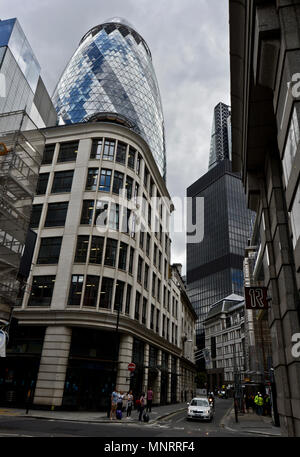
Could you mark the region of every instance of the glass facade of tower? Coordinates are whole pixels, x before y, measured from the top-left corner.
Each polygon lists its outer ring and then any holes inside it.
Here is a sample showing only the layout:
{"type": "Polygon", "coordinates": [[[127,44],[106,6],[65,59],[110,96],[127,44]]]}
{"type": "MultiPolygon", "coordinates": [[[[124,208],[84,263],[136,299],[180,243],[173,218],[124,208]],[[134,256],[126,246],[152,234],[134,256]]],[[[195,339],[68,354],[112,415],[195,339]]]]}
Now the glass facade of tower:
{"type": "Polygon", "coordinates": [[[62,75],[54,92],[53,101],[61,122],[66,124],[81,122],[89,119],[97,113],[116,113],[123,116],[132,123],[133,129],[145,139],[150,147],[155,160],[163,177],[165,177],[166,166],[163,113],[158,85],[149,48],[143,39],[124,19],[114,18],[92,29],[84,36],[62,75]]]}
{"type": "MultiPolygon", "coordinates": [[[[243,296],[243,261],[245,248],[251,232],[253,213],[247,209],[241,180],[238,174],[232,173],[231,161],[223,160],[187,189],[187,197],[204,197],[204,237],[202,243],[192,244],[187,244],[187,285],[189,297],[198,317],[196,329],[198,342],[203,332],[203,323],[211,306],[219,300],[233,293],[243,296]]],[[[188,214],[189,221],[191,216],[188,214]]]]}

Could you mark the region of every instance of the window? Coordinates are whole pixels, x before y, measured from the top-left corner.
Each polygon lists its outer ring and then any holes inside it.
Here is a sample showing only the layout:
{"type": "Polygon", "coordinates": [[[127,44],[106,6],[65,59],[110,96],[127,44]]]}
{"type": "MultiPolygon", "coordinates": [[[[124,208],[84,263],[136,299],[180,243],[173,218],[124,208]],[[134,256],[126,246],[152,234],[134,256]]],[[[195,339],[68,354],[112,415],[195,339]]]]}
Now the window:
{"type": "Polygon", "coordinates": [[[153,331],[154,327],[154,315],[155,309],[154,305],[151,305],[150,321],[150,327],[153,331]]]}
{"type": "Polygon", "coordinates": [[[162,258],[162,254],[159,250],[159,255],[158,266],[158,270],[161,271],[162,258]]]}
{"type": "Polygon", "coordinates": [[[119,195],[120,191],[123,187],[124,178],[124,174],[117,171],[114,172],[113,189],[113,193],[115,193],[119,195]]]}
{"type": "Polygon", "coordinates": [[[155,273],[153,273],[152,282],[152,296],[155,297],[156,283],[156,277],[155,273]]]}
{"type": "Polygon", "coordinates": [[[74,262],[77,263],[85,263],[86,261],[88,249],[89,241],[89,236],[87,235],[88,236],[82,235],[84,236],[78,236],[77,239],[77,244],[76,249],[74,262]]]}
{"type": "Polygon", "coordinates": [[[157,308],[156,313],[156,332],[159,333],[159,326],[160,316],[160,312],[157,308]]]}
{"type": "Polygon", "coordinates": [[[148,188],[148,182],[149,172],[147,167],[146,166],[145,164],[144,175],[144,185],[147,190],[148,188]]]}
{"type": "Polygon", "coordinates": [[[30,221],[30,228],[38,228],[41,216],[43,206],[42,204],[32,205],[32,209],[30,221]]]}
{"type": "Polygon", "coordinates": [[[131,285],[128,284],[127,287],[126,297],[125,312],[126,314],[130,314],[130,308],[131,296],[131,292],[132,288],[131,285]]]}
{"type": "Polygon", "coordinates": [[[114,308],[116,310],[120,309],[118,310],[122,311],[123,302],[123,298],[125,282],[117,280],[116,287],[115,297],[114,308]]]}
{"type": "Polygon", "coordinates": [[[122,270],[126,270],[127,257],[127,253],[128,245],[125,243],[121,242],[120,245],[119,255],[119,259],[118,268],[122,270]]]}
{"type": "Polygon", "coordinates": [[[119,228],[120,209],[119,204],[117,204],[112,202],[110,206],[109,217],[109,227],[113,230],[118,231],[119,229],[119,228]]]}
{"type": "Polygon", "coordinates": [[[55,276],[34,276],[33,279],[30,295],[28,306],[49,306],[51,302],[53,291],[55,280],[55,276]]]}
{"type": "Polygon", "coordinates": [[[99,160],[101,157],[101,153],[102,149],[103,139],[101,138],[99,139],[93,139],[92,146],[91,150],[90,159],[95,159],[99,160]]]}
{"type": "Polygon", "coordinates": [[[96,208],[95,213],[94,224],[97,226],[101,227],[105,227],[107,225],[108,205],[108,204],[109,203],[98,200],[96,203],[96,208]]]}
{"type": "Polygon", "coordinates": [[[128,161],[128,167],[129,167],[133,169],[135,168],[135,164],[136,150],[130,146],[129,148],[128,161]]]}
{"type": "Polygon", "coordinates": [[[107,266],[112,266],[114,267],[116,263],[116,257],[118,241],[113,239],[108,238],[107,241],[106,245],[105,260],[104,264],[107,266]]]}
{"type": "Polygon", "coordinates": [[[133,273],[133,269],[134,253],[134,248],[130,247],[130,251],[129,264],[129,273],[131,274],[133,273]]]}
{"type": "Polygon", "coordinates": [[[54,193],[60,193],[69,192],[71,191],[73,176],[73,170],[69,170],[71,171],[67,171],[55,172],[51,192],[54,193]]]}
{"type": "Polygon", "coordinates": [[[147,312],[147,300],[144,296],[143,300],[142,315],[142,323],[145,324],[146,324],[147,312]]]}
{"type": "Polygon", "coordinates": [[[158,245],[154,244],[153,260],[154,265],[157,266],[157,246],[158,245]]]}
{"type": "Polygon", "coordinates": [[[51,164],[52,164],[53,157],[55,149],[55,144],[49,144],[45,146],[43,154],[42,165],[51,164]]]}
{"type": "Polygon", "coordinates": [[[83,284],[84,276],[82,275],[72,275],[70,288],[68,300],[68,306],[80,306],[83,284]]]}
{"type": "Polygon", "coordinates": [[[64,226],[66,218],[68,207],[68,202],[63,202],[59,203],[49,203],[48,205],[48,209],[46,218],[45,223],[45,227],[49,227],[64,226]]]}
{"type": "Polygon", "coordinates": [[[141,249],[143,250],[144,248],[144,242],[145,232],[144,234],[145,229],[143,225],[141,225],[141,227],[139,239],[139,244],[141,249]]]}
{"type": "Polygon", "coordinates": [[[143,264],[143,260],[139,255],[138,262],[137,279],[141,284],[142,278],[142,270],[143,264]]]}
{"type": "Polygon", "coordinates": [[[112,301],[113,285],[113,279],[109,278],[103,277],[102,282],[100,298],[100,307],[108,309],[111,308],[112,301]]]}
{"type": "Polygon", "coordinates": [[[137,199],[139,195],[139,185],[136,181],[135,185],[134,194],[135,201],[137,204],[137,199]]]}
{"type": "Polygon", "coordinates": [[[46,193],[48,182],[49,177],[49,173],[41,173],[40,175],[39,173],[38,181],[36,189],[36,194],[38,195],[42,195],[46,193]]]}
{"type": "Polygon", "coordinates": [[[111,186],[112,171],[108,169],[101,169],[100,181],[99,186],[99,190],[101,191],[110,192],[111,186]]]}
{"type": "Polygon", "coordinates": [[[147,233],[146,248],[146,253],[149,258],[150,255],[150,249],[151,237],[149,233],[147,233]]]}
{"type": "Polygon", "coordinates": [[[293,235],[293,246],[295,249],[298,240],[300,236],[300,182],[298,185],[297,191],[295,195],[290,214],[292,231],[293,235]]]}
{"type": "Polygon", "coordinates": [[[61,249],[62,237],[50,237],[48,238],[41,238],[41,240],[38,258],[37,260],[37,264],[57,264],[59,259],[60,251],[61,249]]]}
{"type": "Polygon", "coordinates": [[[162,280],[158,279],[157,292],[157,299],[160,303],[160,297],[161,285],[161,281],[162,280]]]}
{"type": "Polygon", "coordinates": [[[85,287],[85,291],[84,295],[83,306],[85,306],[96,307],[97,303],[97,299],[99,283],[99,277],[97,276],[87,275],[85,287]]]}
{"type": "Polygon", "coordinates": [[[126,178],[126,195],[128,200],[130,200],[132,199],[133,183],[133,179],[128,176],[126,178]]]}
{"type": "Polygon", "coordinates": [[[93,212],[94,206],[94,200],[84,200],[83,203],[81,215],[81,219],[80,224],[85,225],[91,225],[92,223],[93,212]]]}
{"type": "Polygon", "coordinates": [[[114,159],[115,141],[115,140],[110,139],[106,139],[104,144],[103,155],[103,159],[113,161],[114,159]]]}
{"type": "Polygon", "coordinates": [[[163,315],[162,331],[162,337],[165,337],[165,331],[166,317],[167,316],[163,315]]]}
{"type": "Polygon", "coordinates": [[[135,319],[138,320],[139,320],[140,312],[140,302],[141,294],[138,292],[136,292],[135,310],[135,319]]]}
{"type": "Polygon", "coordinates": [[[145,265],[144,281],[144,288],[147,289],[148,289],[149,277],[149,267],[146,263],[145,265]]]}
{"type": "Polygon", "coordinates": [[[137,158],[136,171],[138,175],[140,175],[141,167],[142,158],[140,154],[138,152],[137,158]]]}
{"type": "Polygon", "coordinates": [[[151,198],[154,196],[154,192],[155,188],[154,181],[152,179],[151,177],[150,182],[149,194],[151,198]]]}
{"type": "Polygon", "coordinates": [[[100,264],[102,263],[103,252],[104,238],[99,236],[92,236],[92,240],[91,244],[90,253],[89,263],[100,264]]]}
{"type": "Polygon", "coordinates": [[[74,142],[71,142],[61,143],[59,148],[59,152],[57,162],[61,162],[76,161],[76,159],[78,151],[78,141],[74,142]]]}
{"type": "Polygon", "coordinates": [[[127,146],[126,144],[119,141],[118,141],[116,153],[116,162],[118,162],[124,164],[125,164],[126,160],[126,154],[127,146]]]}
{"type": "Polygon", "coordinates": [[[287,184],[291,173],[296,153],[299,142],[300,134],[299,123],[298,118],[297,107],[295,107],[292,116],[287,137],[285,149],[283,159],[283,167],[285,178],[286,185],[287,184]]]}
{"type": "Polygon", "coordinates": [[[151,230],[152,230],[152,225],[151,227],[152,221],[152,209],[149,203],[148,210],[148,224],[151,230]]]}
{"type": "Polygon", "coordinates": [[[99,169],[97,168],[89,168],[88,171],[86,186],[86,190],[95,191],[97,188],[97,182],[99,171],[99,169]]]}

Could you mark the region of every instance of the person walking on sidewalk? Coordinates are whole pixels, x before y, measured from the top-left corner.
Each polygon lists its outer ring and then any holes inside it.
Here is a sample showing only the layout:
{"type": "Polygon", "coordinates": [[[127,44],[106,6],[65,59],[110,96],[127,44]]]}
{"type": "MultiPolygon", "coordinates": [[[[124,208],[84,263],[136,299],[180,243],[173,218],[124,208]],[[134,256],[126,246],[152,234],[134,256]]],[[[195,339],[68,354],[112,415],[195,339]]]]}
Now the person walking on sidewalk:
{"type": "Polygon", "coordinates": [[[114,390],[111,395],[111,407],[110,416],[110,420],[115,419],[116,419],[117,401],[118,403],[119,393],[115,390],[114,390]]]}
{"type": "Polygon", "coordinates": [[[152,388],[151,386],[148,390],[147,395],[147,406],[146,411],[149,411],[151,413],[152,402],[153,398],[153,393],[152,388]]]}
{"type": "Polygon", "coordinates": [[[139,412],[139,421],[142,421],[143,412],[145,407],[146,400],[145,398],[145,394],[144,391],[141,395],[140,399],[139,412]]]}
{"type": "Polygon", "coordinates": [[[128,419],[131,415],[132,408],[134,399],[132,392],[133,391],[129,391],[127,395],[127,417],[128,419]]]}

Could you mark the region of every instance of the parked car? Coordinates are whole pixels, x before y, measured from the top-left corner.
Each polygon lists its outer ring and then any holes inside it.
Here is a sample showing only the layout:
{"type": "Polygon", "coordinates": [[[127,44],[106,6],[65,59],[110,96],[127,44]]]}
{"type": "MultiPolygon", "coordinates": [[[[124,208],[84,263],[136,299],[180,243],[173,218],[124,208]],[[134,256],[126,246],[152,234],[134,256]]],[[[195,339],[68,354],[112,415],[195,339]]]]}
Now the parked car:
{"type": "Polygon", "coordinates": [[[192,419],[201,419],[211,421],[213,417],[214,411],[214,410],[209,401],[208,398],[204,397],[197,397],[192,399],[190,403],[188,403],[187,420],[192,419]]]}

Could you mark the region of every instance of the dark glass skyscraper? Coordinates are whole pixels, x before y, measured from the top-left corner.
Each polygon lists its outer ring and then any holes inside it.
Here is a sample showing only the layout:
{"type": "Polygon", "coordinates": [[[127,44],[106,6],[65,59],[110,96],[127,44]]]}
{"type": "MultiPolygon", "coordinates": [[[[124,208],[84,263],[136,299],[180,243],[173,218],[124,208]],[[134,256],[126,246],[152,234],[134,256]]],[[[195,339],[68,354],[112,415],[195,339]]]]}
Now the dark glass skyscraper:
{"type": "MultiPolygon", "coordinates": [[[[243,296],[243,263],[245,248],[251,233],[253,214],[246,206],[246,201],[240,175],[232,172],[232,165],[230,160],[226,157],[230,150],[230,108],[220,103],[215,110],[209,171],[187,189],[187,196],[194,200],[198,197],[204,198],[204,237],[201,243],[187,244],[187,288],[191,302],[198,316],[196,329],[197,335],[197,343],[200,347],[204,347],[204,332],[203,323],[211,306],[219,300],[233,293],[243,296]],[[223,125],[219,130],[215,128],[215,122],[222,113],[223,119],[223,125]]],[[[196,220],[195,214],[187,214],[188,220],[196,220]]],[[[193,211],[196,205],[192,205],[193,211]]]]}
{"type": "Polygon", "coordinates": [[[61,122],[66,124],[86,121],[98,113],[116,113],[123,116],[132,123],[133,129],[143,137],[149,145],[162,176],[165,177],[166,169],[166,162],[163,113],[159,89],[153,65],[150,51],[145,41],[126,20],[119,18],[112,18],[88,31],[81,40],[78,47],[63,73],[59,81],[53,96],[53,101],[61,122]]]}

